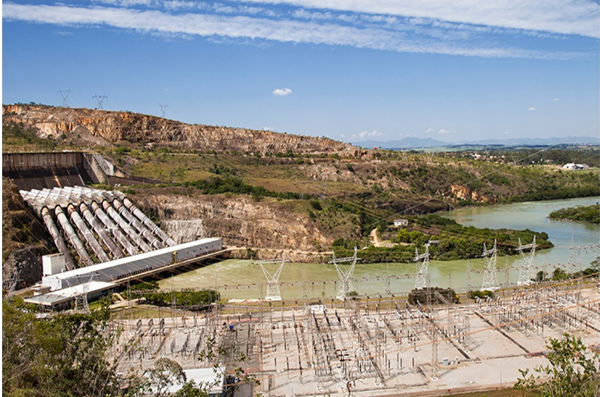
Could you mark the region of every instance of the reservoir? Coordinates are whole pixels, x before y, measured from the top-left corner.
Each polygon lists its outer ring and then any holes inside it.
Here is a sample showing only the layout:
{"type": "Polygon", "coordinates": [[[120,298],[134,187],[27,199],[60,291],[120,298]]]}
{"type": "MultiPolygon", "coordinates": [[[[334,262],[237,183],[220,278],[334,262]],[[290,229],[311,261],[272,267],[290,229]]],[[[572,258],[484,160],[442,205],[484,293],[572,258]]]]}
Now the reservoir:
{"type": "MultiPolygon", "coordinates": [[[[502,228],[525,229],[548,233],[550,241],[554,244],[553,248],[536,252],[533,275],[540,269],[550,273],[556,268],[567,263],[571,244],[580,246],[600,243],[600,226],[591,224],[548,220],[547,215],[556,209],[598,203],[600,197],[588,197],[571,199],[520,203],[505,205],[463,208],[438,214],[466,226],[496,229],[502,228]]],[[[266,292],[266,278],[259,266],[248,260],[226,260],[160,281],[161,289],[180,288],[218,288],[224,301],[231,299],[258,299],[266,292]]],[[[335,267],[330,264],[285,263],[280,278],[281,297],[285,300],[300,300],[305,293],[308,297],[329,299],[335,297],[338,277],[335,267]]],[[[354,274],[354,288],[359,294],[371,296],[385,295],[388,288],[394,294],[406,294],[415,286],[416,267],[414,263],[396,263],[362,264],[358,261],[354,274]]],[[[479,290],[483,279],[483,261],[480,257],[467,260],[430,261],[431,287],[451,287],[458,292],[466,291],[470,276],[470,285],[473,290],[479,290]],[[469,265],[471,272],[466,272],[469,265]]],[[[498,280],[501,285],[517,283],[521,258],[515,256],[497,256],[498,280]]],[[[586,268],[598,254],[582,255],[581,268],[586,268]]],[[[272,275],[277,270],[278,264],[267,264],[266,268],[272,275]]],[[[342,268],[346,269],[348,265],[342,264],[342,268]]],[[[532,242],[522,241],[527,244],[532,242]]]]}

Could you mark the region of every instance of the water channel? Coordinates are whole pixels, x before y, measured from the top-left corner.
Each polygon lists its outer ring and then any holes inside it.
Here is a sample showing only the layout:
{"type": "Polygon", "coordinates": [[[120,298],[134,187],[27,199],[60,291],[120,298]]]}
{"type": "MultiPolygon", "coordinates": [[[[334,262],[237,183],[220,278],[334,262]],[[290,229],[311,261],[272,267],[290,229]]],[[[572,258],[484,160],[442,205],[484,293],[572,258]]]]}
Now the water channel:
{"type": "MultiPolygon", "coordinates": [[[[590,205],[600,201],[600,197],[589,197],[572,199],[521,203],[496,206],[463,208],[439,214],[466,226],[519,229],[527,229],[547,233],[555,247],[536,252],[534,263],[537,270],[544,270],[550,273],[561,264],[567,263],[571,244],[578,246],[600,243],[600,225],[549,220],[547,216],[552,210],[580,205],[590,205]]],[[[227,260],[160,281],[161,288],[218,288],[223,299],[258,299],[266,290],[266,280],[260,267],[247,260],[227,260]]],[[[305,292],[311,298],[321,297],[327,299],[336,295],[336,281],[338,276],[333,265],[325,264],[293,264],[286,263],[280,277],[282,299],[301,299],[305,292]],[[301,287],[304,279],[305,287],[301,287]]],[[[405,294],[414,288],[416,269],[415,264],[399,263],[362,264],[356,264],[354,288],[359,294],[374,295],[378,293],[384,294],[388,285],[393,294],[405,294]]],[[[450,261],[430,261],[431,285],[445,288],[449,286],[458,291],[465,291],[467,287],[467,260],[450,261]]],[[[505,267],[509,266],[508,283],[515,284],[519,276],[520,256],[498,256],[498,281],[503,285],[507,284],[505,267]]],[[[483,278],[483,258],[470,258],[469,263],[472,289],[479,289],[483,278]]],[[[582,255],[582,268],[586,268],[597,254],[582,255]]],[[[271,273],[275,272],[278,265],[265,265],[271,273]]]]}

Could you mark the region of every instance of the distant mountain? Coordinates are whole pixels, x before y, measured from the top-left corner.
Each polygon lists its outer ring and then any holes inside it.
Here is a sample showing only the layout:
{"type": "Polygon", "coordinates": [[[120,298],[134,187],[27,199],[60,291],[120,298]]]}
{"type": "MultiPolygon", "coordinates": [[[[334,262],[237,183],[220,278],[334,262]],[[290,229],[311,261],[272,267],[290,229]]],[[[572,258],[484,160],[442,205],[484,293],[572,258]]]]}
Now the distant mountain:
{"type": "Polygon", "coordinates": [[[572,137],[566,138],[562,137],[542,138],[525,138],[503,139],[491,139],[471,141],[446,142],[429,138],[408,137],[401,140],[383,141],[370,141],[356,142],[355,145],[367,148],[400,149],[411,149],[437,147],[477,146],[538,146],[562,144],[585,144],[600,145],[600,138],[596,137],[572,137]]]}
{"type": "Polygon", "coordinates": [[[476,141],[470,141],[454,144],[450,143],[449,145],[469,144],[474,145],[493,145],[516,146],[532,146],[545,145],[568,144],[592,144],[596,145],[600,144],[600,138],[596,137],[553,137],[549,138],[537,138],[491,139],[476,141]]]}

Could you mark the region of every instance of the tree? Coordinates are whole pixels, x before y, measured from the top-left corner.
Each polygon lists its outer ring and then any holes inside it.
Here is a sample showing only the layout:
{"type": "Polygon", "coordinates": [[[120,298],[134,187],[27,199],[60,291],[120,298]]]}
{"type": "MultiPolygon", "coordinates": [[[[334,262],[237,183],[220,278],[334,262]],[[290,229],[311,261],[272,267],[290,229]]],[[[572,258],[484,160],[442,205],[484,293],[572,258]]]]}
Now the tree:
{"type": "Polygon", "coordinates": [[[154,369],[147,372],[148,384],[154,396],[163,396],[167,394],[170,387],[177,383],[182,383],[186,382],[186,376],[181,366],[176,362],[167,358],[161,358],[155,362],[154,369]]]}
{"type": "Polygon", "coordinates": [[[519,370],[522,376],[515,385],[515,389],[523,391],[539,390],[542,397],[600,397],[600,356],[585,345],[580,337],[574,337],[565,332],[563,340],[551,338],[546,346],[552,351],[546,356],[550,365],[537,367],[534,371],[540,375],[529,374],[529,370],[519,370]]]}
{"type": "Polygon", "coordinates": [[[117,337],[106,329],[109,313],[107,305],[89,314],[58,314],[47,319],[37,319],[32,310],[19,299],[15,299],[11,302],[3,300],[2,375],[3,396],[105,396],[117,393],[115,364],[105,359],[107,350],[117,337]]]}

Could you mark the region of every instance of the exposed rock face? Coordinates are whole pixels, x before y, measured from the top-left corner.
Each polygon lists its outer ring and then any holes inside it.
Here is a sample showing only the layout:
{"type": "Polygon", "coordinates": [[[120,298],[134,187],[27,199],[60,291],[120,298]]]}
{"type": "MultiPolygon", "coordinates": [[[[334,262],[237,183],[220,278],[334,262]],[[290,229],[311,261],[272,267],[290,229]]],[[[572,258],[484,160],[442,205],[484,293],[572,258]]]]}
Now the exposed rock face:
{"type": "Polygon", "coordinates": [[[322,234],[308,218],[297,215],[284,204],[263,202],[256,202],[249,198],[237,196],[233,197],[203,196],[192,197],[182,196],[134,196],[130,198],[143,210],[155,209],[162,220],[168,233],[177,241],[182,241],[197,233],[200,224],[202,236],[221,237],[228,246],[240,246],[315,251],[315,245],[328,246],[332,243],[332,239],[322,234]]]}
{"type": "Polygon", "coordinates": [[[2,277],[4,281],[15,277],[19,280],[15,288],[21,288],[35,283],[42,278],[42,266],[41,255],[51,253],[52,240],[42,223],[38,219],[34,213],[27,208],[15,185],[8,178],[3,178],[2,183],[2,277]]]}
{"type": "Polygon", "coordinates": [[[7,259],[3,261],[2,272],[2,280],[8,280],[14,277],[19,280],[16,285],[16,289],[18,289],[30,286],[41,280],[42,276],[42,260],[40,256],[44,254],[38,249],[32,246],[27,246],[24,248],[15,250],[10,252],[7,259]]]}
{"type": "Polygon", "coordinates": [[[470,200],[475,202],[488,203],[494,203],[497,201],[495,197],[489,197],[478,194],[477,192],[468,187],[459,185],[451,185],[450,190],[451,194],[457,199],[462,200],[470,200]]]}
{"type": "Polygon", "coordinates": [[[193,220],[166,220],[161,222],[161,229],[177,242],[179,244],[197,240],[205,237],[203,227],[203,223],[202,219],[195,219],[193,220]]]}
{"type": "Polygon", "coordinates": [[[192,149],[221,151],[225,150],[263,154],[285,152],[290,150],[296,153],[324,154],[335,153],[346,156],[360,156],[367,153],[362,149],[345,143],[324,138],[284,134],[266,131],[203,125],[192,125],[158,117],[133,113],[85,109],[75,109],[33,105],[3,105],[4,122],[22,122],[26,127],[38,128],[40,136],[53,137],[80,133],[83,128],[95,137],[111,143],[126,141],[145,144],[150,147],[174,147],[192,149]]]}

